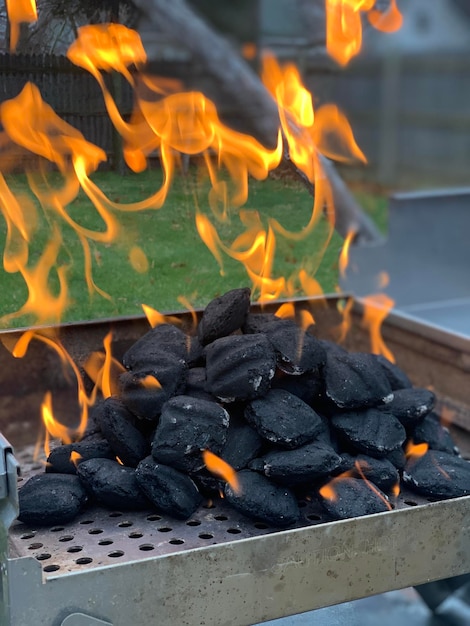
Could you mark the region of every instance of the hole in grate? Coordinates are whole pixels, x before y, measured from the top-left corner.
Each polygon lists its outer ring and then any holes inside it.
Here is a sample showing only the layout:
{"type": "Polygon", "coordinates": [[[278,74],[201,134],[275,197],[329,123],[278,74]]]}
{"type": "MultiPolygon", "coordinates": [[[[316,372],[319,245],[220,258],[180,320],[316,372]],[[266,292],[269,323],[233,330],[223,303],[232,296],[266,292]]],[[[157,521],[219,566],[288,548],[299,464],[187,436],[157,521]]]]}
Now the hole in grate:
{"type": "Polygon", "coordinates": [[[83,520],[79,522],[82,525],[86,525],[95,523],[94,522],[94,520],[83,520]]]}
{"type": "Polygon", "coordinates": [[[269,527],[266,523],[260,522],[256,522],[254,525],[254,527],[261,530],[268,529],[269,527]]]}
{"type": "Polygon", "coordinates": [[[215,536],[211,533],[201,533],[197,536],[199,536],[199,538],[207,540],[210,539],[211,539],[215,536]]]}
{"type": "Polygon", "coordinates": [[[39,548],[43,547],[44,544],[43,543],[35,542],[37,543],[33,543],[28,546],[28,549],[31,550],[39,549],[39,548]]]}
{"type": "Polygon", "coordinates": [[[132,539],[139,538],[143,537],[143,533],[137,532],[132,532],[128,534],[128,537],[132,539]]]}
{"type": "Polygon", "coordinates": [[[64,535],[59,538],[59,542],[66,542],[70,541],[74,539],[74,535],[64,535]]]}
{"type": "Polygon", "coordinates": [[[186,521],[186,525],[191,527],[195,527],[201,525],[201,522],[197,520],[191,520],[187,522],[186,521]]]}
{"type": "Polygon", "coordinates": [[[184,540],[174,538],[176,539],[171,539],[169,542],[169,544],[176,545],[181,545],[185,543],[184,540]]]}
{"type": "Polygon", "coordinates": [[[321,516],[320,516],[316,514],[309,514],[306,516],[308,520],[313,521],[319,521],[322,519],[321,516]]]}
{"type": "Polygon", "coordinates": [[[152,515],[148,515],[146,519],[149,521],[159,521],[163,518],[159,515],[155,514],[150,514],[152,515]]]}
{"type": "Polygon", "coordinates": [[[64,530],[64,527],[60,526],[50,527],[50,532],[60,532],[64,530]]]}
{"type": "Polygon", "coordinates": [[[48,572],[52,572],[56,571],[60,569],[60,566],[55,564],[51,564],[46,566],[43,568],[43,571],[48,572]]]}
{"type": "Polygon", "coordinates": [[[120,527],[124,528],[129,527],[133,525],[133,522],[131,521],[123,521],[118,524],[118,527],[120,527]]]}
{"type": "Polygon", "coordinates": [[[108,552],[108,557],[116,558],[120,557],[124,555],[124,551],[120,550],[115,550],[109,553],[108,552]]]}
{"type": "Polygon", "coordinates": [[[20,538],[24,540],[26,539],[30,539],[36,536],[34,532],[29,532],[31,533],[25,533],[20,536],[20,538]]]}
{"type": "Polygon", "coordinates": [[[228,528],[226,532],[232,534],[237,534],[241,533],[241,530],[238,528],[228,528]]]}
{"type": "Polygon", "coordinates": [[[75,560],[76,565],[77,564],[80,565],[84,564],[88,564],[92,562],[93,560],[92,558],[88,557],[81,557],[75,560]]]}
{"type": "Polygon", "coordinates": [[[161,527],[157,529],[160,532],[168,532],[172,531],[172,528],[170,527],[161,527]]]}
{"type": "Polygon", "coordinates": [[[148,544],[142,544],[139,546],[139,550],[144,551],[150,551],[154,549],[154,545],[152,544],[146,543],[148,544]]]}
{"type": "Polygon", "coordinates": [[[113,518],[122,516],[123,514],[120,512],[114,511],[116,512],[113,512],[109,513],[109,517],[113,518]]]}
{"type": "Polygon", "coordinates": [[[103,529],[99,528],[95,528],[88,530],[88,533],[93,535],[100,534],[104,532],[103,529]]]}
{"type": "Polygon", "coordinates": [[[417,506],[418,504],[418,503],[412,500],[405,500],[404,503],[409,506],[417,506]]]}
{"type": "Polygon", "coordinates": [[[214,516],[214,519],[218,521],[224,521],[228,520],[228,517],[225,515],[218,515],[214,516]]]}
{"type": "Polygon", "coordinates": [[[104,546],[113,544],[115,542],[111,539],[101,539],[98,543],[98,545],[102,545],[104,546]]]}
{"type": "Polygon", "coordinates": [[[82,551],[83,547],[81,546],[72,546],[67,549],[68,554],[69,553],[76,553],[82,551]]]}
{"type": "Polygon", "coordinates": [[[42,561],[42,560],[46,560],[50,558],[51,558],[51,554],[47,553],[43,553],[36,555],[36,559],[42,561]]]}

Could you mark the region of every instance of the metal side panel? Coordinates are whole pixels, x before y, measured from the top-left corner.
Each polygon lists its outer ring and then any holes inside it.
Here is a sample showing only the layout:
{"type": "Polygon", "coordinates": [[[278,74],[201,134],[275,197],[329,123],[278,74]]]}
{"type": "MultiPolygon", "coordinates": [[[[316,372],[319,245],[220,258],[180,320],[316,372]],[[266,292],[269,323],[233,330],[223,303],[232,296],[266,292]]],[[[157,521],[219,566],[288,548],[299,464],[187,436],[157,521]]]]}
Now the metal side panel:
{"type": "Polygon", "coordinates": [[[79,623],[87,624],[84,615],[118,626],[136,625],[183,626],[243,626],[433,580],[470,572],[470,496],[370,516],[286,531],[147,559],[49,578],[44,582],[40,563],[31,557],[11,559],[7,563],[11,608],[11,626],[63,626],[67,617],[79,613],[79,623]]]}

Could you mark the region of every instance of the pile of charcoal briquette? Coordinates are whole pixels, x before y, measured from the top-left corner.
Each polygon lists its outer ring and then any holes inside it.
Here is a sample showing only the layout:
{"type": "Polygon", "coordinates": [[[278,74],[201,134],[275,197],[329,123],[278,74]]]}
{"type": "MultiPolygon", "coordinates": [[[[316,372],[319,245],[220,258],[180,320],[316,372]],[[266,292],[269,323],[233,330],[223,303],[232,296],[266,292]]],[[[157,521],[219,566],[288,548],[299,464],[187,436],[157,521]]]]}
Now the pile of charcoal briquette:
{"type": "Polygon", "coordinates": [[[250,314],[250,289],[236,289],[212,301],[205,310],[196,332],[189,335],[171,324],[158,325],[142,337],[123,355],[124,373],[119,377],[120,394],[101,401],[93,409],[87,431],[82,441],[54,448],[47,461],[46,472],[30,478],[20,490],[20,521],[38,526],[68,522],[90,503],[120,510],[152,509],[185,520],[206,500],[222,492],[227,502],[247,516],[281,527],[291,526],[301,517],[297,499],[307,494],[320,500],[332,518],[345,518],[388,510],[397,483],[435,500],[470,495],[470,463],[461,458],[449,434],[433,411],[435,396],[429,389],[414,388],[401,370],[381,356],[349,352],[300,329],[295,322],[266,314],[250,314]],[[207,471],[203,458],[203,450],[214,452],[237,471],[239,490],[207,471]],[[429,444],[428,453],[406,457],[405,450],[408,442],[429,444]],[[321,488],[330,482],[331,490],[321,488]]]}

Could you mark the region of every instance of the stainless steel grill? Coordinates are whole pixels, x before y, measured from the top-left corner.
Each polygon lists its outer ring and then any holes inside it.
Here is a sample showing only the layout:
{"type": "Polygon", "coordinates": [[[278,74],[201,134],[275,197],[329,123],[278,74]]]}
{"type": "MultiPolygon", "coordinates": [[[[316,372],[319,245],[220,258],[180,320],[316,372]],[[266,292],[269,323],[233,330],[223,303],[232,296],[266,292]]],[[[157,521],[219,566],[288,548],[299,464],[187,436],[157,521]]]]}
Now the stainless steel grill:
{"type": "MultiPolygon", "coordinates": [[[[391,512],[340,521],[330,522],[313,501],[302,501],[302,519],[296,528],[280,531],[242,517],[222,502],[207,503],[189,520],[182,523],[150,511],[135,513],[90,508],[73,523],[39,530],[15,522],[8,531],[7,515],[0,525],[0,549],[3,559],[3,592],[5,603],[5,623],[17,626],[49,624],[53,626],[136,625],[155,623],[166,625],[247,625],[391,590],[470,572],[470,497],[432,503],[411,493],[402,493],[391,512]]],[[[431,379],[439,379],[433,368],[447,374],[451,366],[462,372],[462,362],[447,347],[427,341],[427,350],[416,350],[423,338],[391,325],[389,346],[397,352],[398,360],[416,382],[431,372],[431,379]],[[437,356],[430,366],[427,351],[437,356]]],[[[77,360],[97,348],[108,327],[108,323],[66,328],[64,340],[77,360]]],[[[146,329],[143,319],[114,322],[117,356],[146,329]]],[[[23,470],[23,479],[43,468],[31,462],[31,446],[19,445],[16,456],[23,470]]],[[[22,444],[36,436],[29,414],[19,414],[16,435],[22,444]]],[[[463,389],[451,406],[458,407],[460,426],[468,424],[470,404],[463,389]]],[[[453,382],[442,377],[436,390],[442,398],[450,398],[453,382]]],[[[465,429],[456,428],[454,432],[463,451],[470,451],[469,437],[465,429]]],[[[36,380],[33,386],[22,390],[22,400],[42,397],[36,380]]],[[[362,349],[365,339],[358,324],[353,330],[354,348],[362,349]]],[[[337,299],[329,298],[327,303],[333,316],[337,299]]],[[[43,357],[36,355],[29,366],[40,365],[43,357]]],[[[314,306],[301,301],[298,306],[314,306]]]]}

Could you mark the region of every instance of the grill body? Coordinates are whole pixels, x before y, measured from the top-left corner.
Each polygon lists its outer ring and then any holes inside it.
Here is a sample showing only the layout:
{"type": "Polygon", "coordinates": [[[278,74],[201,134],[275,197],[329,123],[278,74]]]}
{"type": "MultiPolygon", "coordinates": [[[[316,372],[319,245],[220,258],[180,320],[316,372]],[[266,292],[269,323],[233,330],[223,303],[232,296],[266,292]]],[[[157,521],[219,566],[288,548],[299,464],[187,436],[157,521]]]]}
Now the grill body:
{"type": "MultiPolygon", "coordinates": [[[[470,497],[433,502],[403,492],[394,511],[328,523],[312,502],[304,502],[302,521],[293,529],[279,531],[246,520],[219,502],[201,508],[188,522],[177,522],[149,512],[135,514],[89,509],[72,524],[40,530],[12,522],[16,505],[16,465],[19,460],[24,477],[42,469],[30,464],[30,445],[37,432],[31,409],[18,411],[16,424],[11,417],[0,426],[15,436],[16,455],[5,441],[2,446],[0,544],[2,563],[3,622],[17,626],[31,626],[39,623],[54,626],[145,625],[246,625],[470,572],[470,497]]],[[[447,380],[454,370],[464,379],[466,358],[464,352],[394,323],[392,319],[383,331],[389,346],[416,384],[439,381],[436,389],[442,404],[456,416],[455,436],[464,453],[469,450],[467,389],[452,393],[455,380],[447,380]]],[[[138,318],[69,326],[62,330],[64,343],[78,363],[99,346],[111,323],[114,334],[115,353],[118,358],[147,328],[145,320],[138,318]]],[[[44,368],[44,347],[39,346],[24,364],[31,372],[3,402],[13,402],[10,395],[15,394],[20,407],[35,405],[50,381],[35,375],[36,368],[44,368]]],[[[337,297],[315,302],[298,301],[297,306],[311,308],[326,337],[334,334],[337,297]]],[[[354,315],[349,348],[367,350],[367,338],[354,315]]],[[[7,365],[0,379],[0,391],[14,375],[11,368],[20,366],[4,355],[7,365]]],[[[58,385],[66,401],[68,390],[58,385]]]]}

